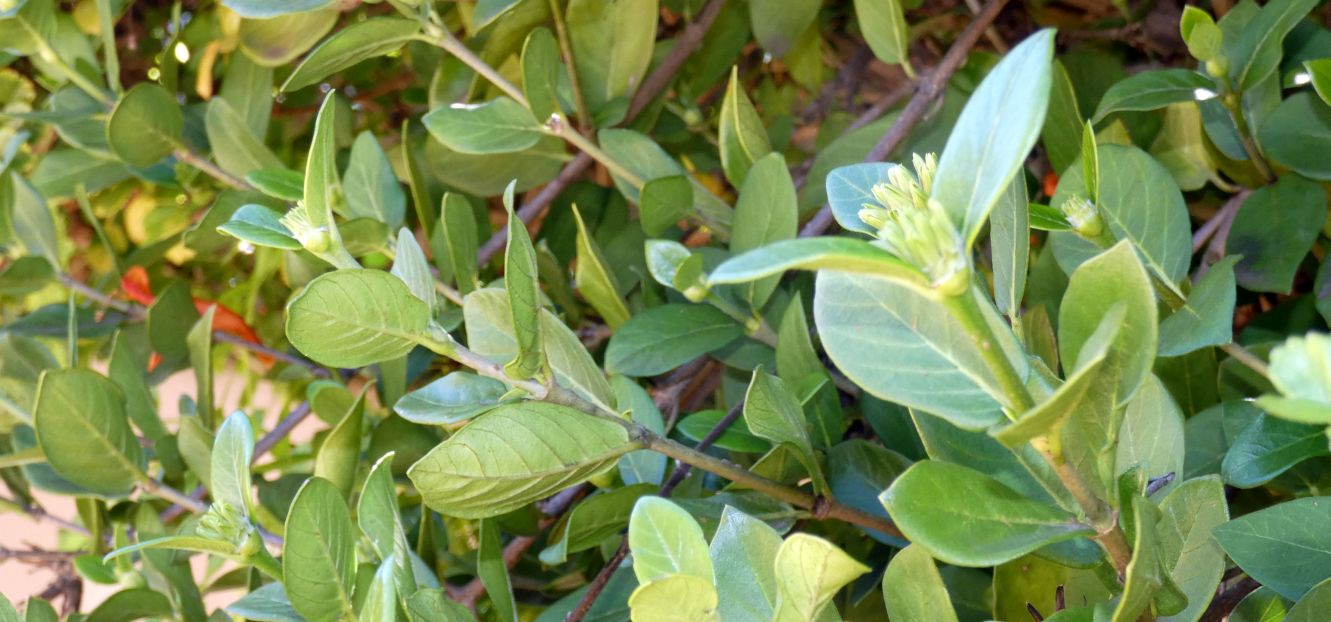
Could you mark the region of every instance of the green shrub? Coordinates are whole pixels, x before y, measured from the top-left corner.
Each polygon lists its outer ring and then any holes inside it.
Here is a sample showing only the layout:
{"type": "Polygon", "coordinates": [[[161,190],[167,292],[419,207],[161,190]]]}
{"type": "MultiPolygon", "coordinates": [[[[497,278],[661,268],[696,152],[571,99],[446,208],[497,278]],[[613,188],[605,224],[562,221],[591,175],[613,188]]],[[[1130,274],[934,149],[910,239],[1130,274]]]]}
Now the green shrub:
{"type": "MultiPolygon", "coordinates": [[[[1324,258],[1331,159],[1331,39],[1316,0],[1222,3],[1224,17],[1172,3],[989,3],[980,8],[895,0],[439,0],[151,2],[0,0],[0,463],[5,509],[56,523],[65,533],[58,551],[25,550],[22,533],[0,535],[4,557],[53,566],[62,578],[47,594],[75,619],[421,620],[827,621],[1325,619],[1331,604],[1331,369],[1331,275],[1324,258]],[[79,603],[79,582],[114,584],[121,590],[102,603],[79,603]],[[77,517],[46,510],[36,492],[76,497],[77,517]],[[173,418],[163,384],[177,377],[189,387],[173,418]],[[1179,21],[1181,40],[1160,37],[1161,22],[1179,21]],[[199,577],[188,561],[201,554],[214,562],[199,577]]],[[[32,597],[25,620],[55,619],[55,607],[32,597]]],[[[0,597],[0,622],[21,619],[0,597]]]]}

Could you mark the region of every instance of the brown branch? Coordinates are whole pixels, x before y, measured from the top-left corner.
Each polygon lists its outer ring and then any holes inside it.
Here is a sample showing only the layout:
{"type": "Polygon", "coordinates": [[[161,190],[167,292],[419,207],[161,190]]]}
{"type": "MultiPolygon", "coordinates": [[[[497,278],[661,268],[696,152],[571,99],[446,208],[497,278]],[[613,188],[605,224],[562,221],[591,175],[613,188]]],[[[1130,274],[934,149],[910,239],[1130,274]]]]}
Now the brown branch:
{"type": "Polygon", "coordinates": [[[1250,577],[1246,576],[1227,587],[1222,586],[1201,616],[1199,622],[1222,622],[1227,619],[1233,611],[1242,601],[1249,594],[1261,587],[1260,583],[1250,577]]]}
{"type": "MultiPolygon", "coordinates": [[[[686,27],[669,53],[648,76],[634,95],[622,125],[630,123],[654,99],[666,88],[687,60],[698,47],[724,4],[725,0],[711,0],[700,13],[698,19],[686,27]]],[[[529,226],[540,217],[559,194],[591,166],[593,159],[584,152],[579,154],[562,169],[558,175],[517,211],[517,216],[529,226]]],[[[478,265],[484,265],[503,249],[507,241],[507,227],[501,227],[478,250],[477,259],[478,265]]]]}
{"type": "MultiPolygon", "coordinates": [[[[970,50],[997,16],[1008,0],[990,0],[968,25],[934,69],[917,84],[915,94],[892,126],[865,158],[866,162],[880,161],[896,149],[914,127],[922,120],[933,103],[943,92],[950,77],[964,62],[970,50]]],[[[819,211],[800,231],[800,237],[818,236],[825,232],[834,221],[830,204],[825,204],[819,211]]]]}

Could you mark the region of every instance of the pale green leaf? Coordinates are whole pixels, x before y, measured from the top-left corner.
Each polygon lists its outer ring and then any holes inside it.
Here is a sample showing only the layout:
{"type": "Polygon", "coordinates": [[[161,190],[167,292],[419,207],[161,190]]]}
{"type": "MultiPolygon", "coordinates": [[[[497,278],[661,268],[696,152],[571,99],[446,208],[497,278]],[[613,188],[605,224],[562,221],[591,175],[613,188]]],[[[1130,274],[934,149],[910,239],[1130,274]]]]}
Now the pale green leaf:
{"type": "MultiPolygon", "coordinates": [[[[740,197],[735,206],[730,251],[736,255],[795,238],[798,226],[797,199],[793,182],[783,156],[773,152],[753,162],[742,185],[740,197]]],[[[766,278],[748,282],[740,288],[741,294],[753,309],[762,309],[780,281],[778,274],[766,278]]]]}
{"type": "Polygon", "coordinates": [[[115,154],[128,165],[141,168],[151,166],[172,153],[179,143],[184,121],[181,107],[174,95],[161,86],[150,82],[145,82],[134,86],[119,99],[107,122],[107,143],[115,154]]]}
{"type": "MultiPolygon", "coordinates": [[[[721,106],[718,136],[722,166],[727,178],[734,187],[744,186],[750,167],[760,159],[772,152],[762,120],[740,84],[737,68],[733,67],[721,106]]],[[[740,224],[736,223],[736,235],[740,234],[740,224]]],[[[793,196],[793,185],[790,192],[793,196]]]]}
{"type": "Polygon", "coordinates": [[[297,349],[321,363],[338,367],[359,367],[404,356],[413,348],[424,333],[430,319],[427,306],[413,295],[402,281],[386,272],[356,269],[331,272],[317,278],[287,304],[286,336],[297,349]]]}
{"type": "Polygon", "coordinates": [[[919,546],[909,546],[895,554],[889,563],[883,577],[882,588],[888,616],[895,622],[955,622],[957,618],[944,582],[933,560],[925,549],[919,546]]]}
{"type": "Polygon", "coordinates": [[[364,60],[380,56],[399,49],[420,31],[420,21],[391,17],[380,17],[352,23],[327,39],[312,51],[295,69],[282,85],[279,91],[294,91],[316,83],[331,75],[342,71],[364,60]]]}
{"type": "Polygon", "coordinates": [[[466,154],[491,154],[516,152],[532,147],[539,141],[544,132],[540,124],[523,105],[507,97],[500,97],[482,104],[455,104],[438,108],[423,117],[422,121],[433,136],[451,150],[466,154]]]}
{"type": "Polygon", "coordinates": [[[285,524],[285,540],[283,550],[283,582],[293,608],[308,620],[335,620],[355,618],[351,593],[356,571],[355,546],[356,538],[347,506],[336,487],[324,479],[313,477],[304,483],[293,500],[285,524]]]}
{"type": "Polygon", "coordinates": [[[92,371],[80,369],[65,369],[44,371],[39,381],[34,416],[37,439],[49,465],[60,476],[77,485],[102,494],[117,496],[127,494],[138,480],[145,477],[139,467],[141,448],[129,425],[125,409],[123,393],[113,382],[92,371]]]}
{"type": "Polygon", "coordinates": [[[870,570],[830,542],[805,533],[796,533],[785,540],[778,550],[774,564],[778,593],[773,622],[806,622],[818,619],[823,610],[830,606],[832,597],[843,587],[870,570]]]}
{"type": "Polygon", "coordinates": [[[689,513],[672,502],[661,497],[647,496],[638,500],[630,517],[628,535],[629,546],[633,556],[633,568],[640,584],[645,584],[674,575],[691,575],[711,583],[713,579],[713,566],[701,528],[689,513]]]}

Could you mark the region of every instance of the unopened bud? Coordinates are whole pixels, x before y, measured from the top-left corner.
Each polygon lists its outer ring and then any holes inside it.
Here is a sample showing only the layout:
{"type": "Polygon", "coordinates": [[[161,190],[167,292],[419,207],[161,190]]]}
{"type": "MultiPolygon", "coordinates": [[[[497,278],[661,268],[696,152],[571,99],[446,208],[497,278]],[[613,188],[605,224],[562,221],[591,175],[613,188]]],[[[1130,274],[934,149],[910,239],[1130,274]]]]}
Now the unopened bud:
{"type": "Polygon", "coordinates": [[[1094,240],[1104,234],[1104,224],[1096,206],[1086,199],[1075,195],[1065,200],[1060,207],[1060,209],[1071,226],[1081,237],[1094,240]]]}
{"type": "Polygon", "coordinates": [[[1205,66],[1208,74],[1216,78],[1221,78],[1227,75],[1229,67],[1228,60],[1220,55],[1207,61],[1205,66]]]}

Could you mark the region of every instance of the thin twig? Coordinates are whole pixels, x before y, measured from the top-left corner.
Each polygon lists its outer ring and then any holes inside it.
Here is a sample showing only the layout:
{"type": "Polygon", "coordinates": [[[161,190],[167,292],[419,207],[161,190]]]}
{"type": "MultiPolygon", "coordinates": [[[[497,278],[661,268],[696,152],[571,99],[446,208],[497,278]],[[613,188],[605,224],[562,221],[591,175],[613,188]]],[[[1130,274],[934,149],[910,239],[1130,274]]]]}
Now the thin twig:
{"type": "Polygon", "coordinates": [[[1227,587],[1222,586],[1200,618],[1199,622],[1222,622],[1227,619],[1233,611],[1242,601],[1246,596],[1261,587],[1260,583],[1248,576],[1244,577],[1227,587]]]}
{"type": "MultiPolygon", "coordinates": [[[[890,129],[878,142],[864,160],[868,162],[880,161],[892,153],[923,118],[935,99],[942,94],[950,77],[964,62],[970,50],[982,35],[985,28],[995,19],[1007,0],[990,0],[963,31],[935,68],[918,83],[915,94],[890,129]]],[[[825,232],[834,223],[830,204],[825,204],[819,211],[800,231],[800,237],[818,236],[825,232]]]]}
{"type": "Polygon", "coordinates": [[[1196,231],[1192,239],[1192,250],[1194,254],[1200,251],[1207,242],[1224,226],[1233,219],[1239,209],[1252,190],[1245,188],[1228,199],[1216,213],[1200,227],[1196,231]]]}

